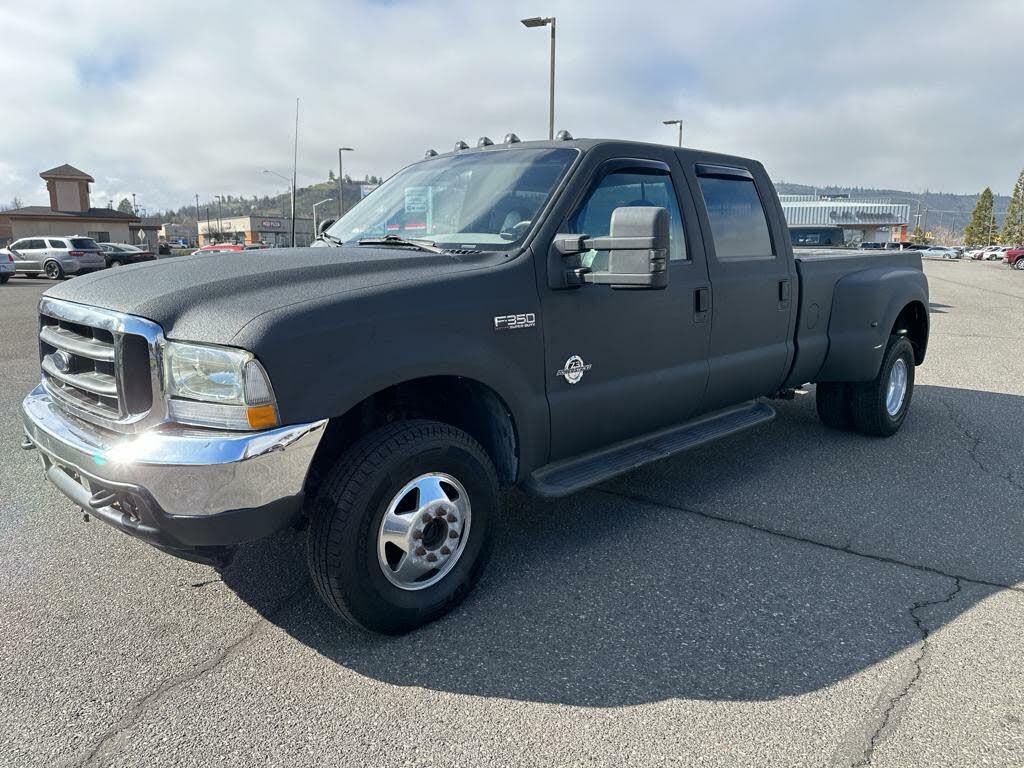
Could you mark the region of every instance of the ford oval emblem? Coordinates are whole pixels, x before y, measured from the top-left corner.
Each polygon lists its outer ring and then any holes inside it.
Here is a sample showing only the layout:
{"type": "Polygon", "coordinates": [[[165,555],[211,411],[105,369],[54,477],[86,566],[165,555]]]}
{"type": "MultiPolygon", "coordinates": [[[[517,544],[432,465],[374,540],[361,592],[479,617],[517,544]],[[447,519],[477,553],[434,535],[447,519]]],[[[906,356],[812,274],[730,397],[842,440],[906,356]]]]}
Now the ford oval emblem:
{"type": "Polygon", "coordinates": [[[72,361],[70,356],[67,352],[60,350],[51,355],[51,359],[56,369],[62,373],[69,373],[72,367],[72,361]]]}

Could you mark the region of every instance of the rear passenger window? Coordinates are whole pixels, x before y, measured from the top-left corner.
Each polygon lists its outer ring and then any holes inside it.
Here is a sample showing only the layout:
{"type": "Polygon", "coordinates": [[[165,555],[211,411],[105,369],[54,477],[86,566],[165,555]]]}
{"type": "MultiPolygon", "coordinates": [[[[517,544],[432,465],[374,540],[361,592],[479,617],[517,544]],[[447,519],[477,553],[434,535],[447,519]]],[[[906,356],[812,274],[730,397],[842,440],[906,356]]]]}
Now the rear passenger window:
{"type": "Polygon", "coordinates": [[[699,182],[710,222],[717,260],[726,260],[770,256],[774,256],[766,215],[752,179],[733,177],[718,177],[700,176],[699,182]]]}
{"type": "Polygon", "coordinates": [[[66,249],[67,245],[64,241],[60,240],[50,239],[47,242],[49,248],[54,249],[66,249]]]}

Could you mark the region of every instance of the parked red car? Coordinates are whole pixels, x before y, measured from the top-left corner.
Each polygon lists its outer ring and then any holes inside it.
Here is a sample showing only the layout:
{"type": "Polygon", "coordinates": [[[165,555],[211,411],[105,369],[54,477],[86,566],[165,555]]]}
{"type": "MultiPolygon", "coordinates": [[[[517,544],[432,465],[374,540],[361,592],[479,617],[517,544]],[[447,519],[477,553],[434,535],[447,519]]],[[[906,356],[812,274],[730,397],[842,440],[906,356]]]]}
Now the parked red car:
{"type": "Polygon", "coordinates": [[[269,247],[261,244],[238,244],[225,243],[221,244],[214,244],[203,246],[197,250],[192,252],[192,256],[199,253],[222,252],[230,252],[248,250],[264,249],[269,247]]]}
{"type": "Polygon", "coordinates": [[[1005,262],[1013,268],[1020,270],[1024,270],[1024,247],[1018,246],[1006,251],[1004,257],[1005,262]]]}

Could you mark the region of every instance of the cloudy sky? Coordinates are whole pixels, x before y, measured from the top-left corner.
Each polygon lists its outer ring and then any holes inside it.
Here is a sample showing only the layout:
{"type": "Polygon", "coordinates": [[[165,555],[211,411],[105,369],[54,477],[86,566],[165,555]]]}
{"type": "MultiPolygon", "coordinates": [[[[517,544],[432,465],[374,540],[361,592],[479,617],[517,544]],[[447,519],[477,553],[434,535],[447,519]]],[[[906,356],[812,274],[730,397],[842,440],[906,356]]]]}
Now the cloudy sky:
{"type": "Polygon", "coordinates": [[[1024,161],[1024,112],[1019,55],[1024,22],[1021,0],[899,0],[843,2],[824,0],[645,0],[641,2],[357,0],[250,2],[149,0],[143,2],[0,0],[0,72],[4,73],[0,114],[0,203],[18,195],[26,204],[46,202],[38,171],[67,162],[94,175],[94,204],[133,193],[149,211],[189,203],[194,195],[274,193],[285,185],[259,169],[290,173],[295,98],[300,98],[299,185],[322,180],[337,162],[337,146],[352,146],[344,169],[353,176],[388,175],[434,146],[445,151],[457,140],[517,133],[524,139],[546,136],[548,31],[521,27],[519,18],[540,14],[558,17],[557,126],[577,135],[673,142],[676,135],[660,121],[681,116],[687,145],[757,157],[776,180],[975,193],[986,185],[1007,193],[1024,161]]]}

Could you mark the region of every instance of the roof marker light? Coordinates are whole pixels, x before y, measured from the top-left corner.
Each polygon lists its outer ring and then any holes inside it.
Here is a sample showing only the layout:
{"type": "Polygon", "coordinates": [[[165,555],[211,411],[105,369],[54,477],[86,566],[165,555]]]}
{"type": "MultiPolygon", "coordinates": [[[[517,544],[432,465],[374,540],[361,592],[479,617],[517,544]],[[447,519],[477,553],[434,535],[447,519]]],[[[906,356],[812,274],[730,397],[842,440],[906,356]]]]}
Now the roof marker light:
{"type": "Polygon", "coordinates": [[[424,154],[424,158],[429,158],[434,157],[438,155],[438,152],[434,149],[428,149],[424,154]]]}
{"type": "Polygon", "coordinates": [[[454,151],[458,151],[468,149],[469,145],[463,140],[458,140],[454,147],[454,151]]]}
{"type": "Polygon", "coordinates": [[[494,142],[487,136],[483,136],[478,139],[477,146],[479,148],[487,147],[488,146],[492,146],[494,142]]]}
{"type": "Polygon", "coordinates": [[[559,131],[555,136],[555,140],[564,141],[569,141],[573,140],[572,134],[568,131],[563,129],[559,131]]]}
{"type": "Polygon", "coordinates": [[[522,140],[514,133],[509,133],[504,136],[503,143],[508,144],[514,143],[518,143],[522,140]]]}

